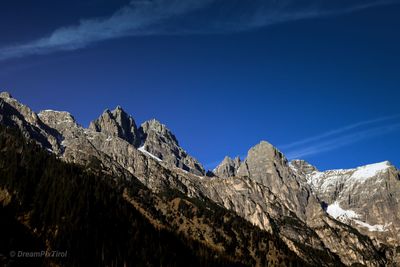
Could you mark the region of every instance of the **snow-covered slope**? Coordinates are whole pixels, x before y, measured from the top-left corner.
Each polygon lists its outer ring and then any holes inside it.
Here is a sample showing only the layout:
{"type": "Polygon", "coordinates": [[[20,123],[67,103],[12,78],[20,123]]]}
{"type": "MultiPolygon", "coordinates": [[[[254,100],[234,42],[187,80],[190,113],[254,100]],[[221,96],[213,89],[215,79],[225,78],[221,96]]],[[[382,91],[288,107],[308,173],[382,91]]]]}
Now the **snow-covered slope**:
{"type": "Polygon", "coordinates": [[[302,175],[311,187],[313,192],[320,200],[326,204],[326,212],[334,218],[342,222],[357,228],[360,231],[376,238],[381,242],[390,243],[395,244],[400,238],[400,173],[390,162],[386,161],[367,165],[351,169],[344,169],[320,171],[303,161],[293,161],[290,166],[295,170],[297,174],[302,175]]]}
{"type": "MultiPolygon", "coordinates": [[[[379,163],[371,164],[352,169],[346,169],[330,170],[322,172],[316,170],[311,173],[306,175],[307,181],[312,187],[318,191],[327,191],[341,183],[347,188],[352,187],[356,185],[360,185],[372,178],[376,178],[382,174],[385,174],[392,166],[389,161],[385,161],[379,163]]],[[[383,179],[379,179],[374,182],[380,183],[383,179]]]]}
{"type": "Polygon", "coordinates": [[[342,222],[349,224],[354,224],[354,223],[360,227],[365,228],[369,231],[374,232],[374,231],[379,232],[384,232],[388,231],[388,227],[392,225],[392,223],[391,222],[384,225],[379,224],[373,225],[371,225],[362,221],[358,219],[361,216],[352,210],[345,210],[341,208],[338,202],[336,202],[328,206],[326,210],[329,215],[342,222]]]}

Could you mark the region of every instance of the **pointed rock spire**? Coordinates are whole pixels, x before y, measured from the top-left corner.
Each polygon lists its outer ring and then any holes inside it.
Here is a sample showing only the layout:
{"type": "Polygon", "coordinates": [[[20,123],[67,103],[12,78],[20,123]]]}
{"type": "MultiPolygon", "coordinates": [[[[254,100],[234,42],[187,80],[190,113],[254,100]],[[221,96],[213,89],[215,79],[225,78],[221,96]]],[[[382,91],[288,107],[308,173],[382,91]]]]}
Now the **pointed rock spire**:
{"type": "Polygon", "coordinates": [[[317,168],[306,161],[305,160],[301,160],[295,159],[297,160],[292,160],[289,165],[294,171],[301,175],[307,175],[319,170],[317,168]]]}
{"type": "Polygon", "coordinates": [[[287,168],[287,161],[283,154],[276,148],[271,144],[265,141],[261,141],[260,143],[250,149],[248,152],[247,158],[245,160],[240,166],[237,172],[238,176],[247,176],[251,177],[258,182],[265,184],[272,182],[270,180],[272,176],[280,177],[283,175],[279,174],[279,169],[287,168]]]}
{"type": "Polygon", "coordinates": [[[51,151],[58,153],[60,149],[58,142],[58,133],[52,129],[41,120],[38,115],[27,106],[21,103],[16,99],[13,98],[10,93],[6,92],[0,92],[0,123],[5,125],[19,128],[24,135],[36,141],[41,145],[51,151]]]}
{"type": "Polygon", "coordinates": [[[0,93],[0,98],[13,98],[11,94],[8,92],[5,91],[0,93]]]}
{"type": "Polygon", "coordinates": [[[217,176],[221,177],[222,178],[227,178],[235,176],[240,166],[241,161],[239,157],[237,157],[233,159],[227,156],[226,156],[222,162],[214,169],[213,173],[217,176]]]}
{"type": "Polygon", "coordinates": [[[178,140],[177,139],[173,133],[167,128],[167,126],[161,123],[158,120],[154,119],[153,119],[143,122],[140,128],[143,138],[141,139],[146,139],[148,135],[156,135],[160,136],[164,138],[166,143],[173,145],[179,146],[178,140]]]}
{"type": "Polygon", "coordinates": [[[189,172],[199,175],[204,175],[205,171],[202,165],[195,159],[189,155],[180,147],[177,139],[173,133],[163,124],[157,120],[153,119],[143,123],[139,129],[140,134],[141,138],[141,145],[145,150],[166,162],[172,165],[183,169],[189,172]]]}
{"type": "Polygon", "coordinates": [[[118,105],[113,111],[106,109],[100,117],[90,123],[89,129],[94,130],[92,131],[102,132],[110,136],[118,137],[123,139],[135,146],[138,146],[140,143],[140,139],[137,127],[135,122],[133,118],[128,114],[118,105]]]}

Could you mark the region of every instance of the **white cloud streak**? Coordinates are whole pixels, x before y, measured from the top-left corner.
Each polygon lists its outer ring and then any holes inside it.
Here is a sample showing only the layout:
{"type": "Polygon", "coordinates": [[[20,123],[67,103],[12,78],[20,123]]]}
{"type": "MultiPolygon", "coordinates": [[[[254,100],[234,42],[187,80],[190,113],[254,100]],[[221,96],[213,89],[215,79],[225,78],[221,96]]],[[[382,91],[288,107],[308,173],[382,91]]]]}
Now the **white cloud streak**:
{"type": "Polygon", "coordinates": [[[11,46],[0,49],[0,60],[3,60],[31,55],[38,55],[51,53],[57,51],[64,51],[80,49],[97,42],[129,36],[154,34],[149,27],[155,24],[160,23],[167,19],[182,15],[202,7],[212,0],[202,0],[198,1],[192,0],[163,0],[145,1],[132,1],[129,5],[122,8],[117,11],[110,17],[89,19],[80,21],[79,25],[66,27],[58,29],[48,36],[28,43],[11,46]]]}
{"type": "Polygon", "coordinates": [[[315,142],[322,139],[340,134],[360,127],[362,126],[366,126],[377,123],[391,120],[395,119],[400,118],[400,114],[395,114],[397,115],[388,116],[375,119],[358,122],[350,125],[345,126],[341,128],[326,132],[322,134],[301,140],[288,144],[280,146],[281,149],[287,149],[306,144],[310,143],[315,142]]]}
{"type": "MultiPolygon", "coordinates": [[[[296,159],[308,156],[314,155],[333,150],[367,139],[379,136],[400,130],[400,123],[393,123],[385,125],[377,126],[371,128],[360,130],[342,135],[345,131],[344,128],[347,131],[352,130],[359,126],[364,125],[372,124],[374,122],[382,122],[384,118],[374,120],[362,122],[352,125],[320,135],[318,138],[313,140],[314,142],[309,141],[305,142],[298,142],[298,148],[293,149],[289,150],[286,154],[288,159],[296,159]],[[332,137],[335,133],[340,135],[326,140],[326,137],[332,137]],[[321,139],[323,135],[324,139],[321,139]]],[[[397,118],[400,116],[392,116],[392,118],[397,118]]],[[[309,140],[313,138],[307,139],[309,140]]]]}
{"type": "Polygon", "coordinates": [[[225,33],[250,30],[256,28],[289,21],[347,13],[370,7],[398,2],[398,0],[348,0],[336,7],[331,0],[304,0],[300,6],[296,0],[253,0],[248,2],[241,0],[132,0],[130,4],[118,10],[111,17],[99,18],[93,18],[80,21],[78,25],[59,28],[48,36],[26,43],[0,47],[0,61],[34,55],[40,55],[52,53],[59,51],[67,51],[81,49],[96,43],[107,40],[131,36],[181,34],[218,33],[225,33]],[[201,15],[195,14],[197,10],[201,15]]]}

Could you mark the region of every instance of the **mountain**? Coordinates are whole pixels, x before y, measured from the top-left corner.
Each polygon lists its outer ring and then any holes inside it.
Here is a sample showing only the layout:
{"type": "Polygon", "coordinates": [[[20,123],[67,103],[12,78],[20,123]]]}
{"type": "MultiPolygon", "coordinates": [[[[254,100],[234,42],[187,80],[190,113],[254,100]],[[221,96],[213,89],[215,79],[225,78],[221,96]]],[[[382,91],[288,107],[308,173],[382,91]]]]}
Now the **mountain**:
{"type": "Polygon", "coordinates": [[[228,241],[235,235],[236,257],[241,264],[252,258],[248,265],[264,266],[268,262],[273,265],[278,263],[268,253],[266,259],[257,254],[267,252],[261,243],[269,239],[274,245],[275,256],[290,251],[287,259],[279,257],[283,262],[289,261],[316,266],[362,265],[367,266],[397,266],[400,257],[398,232],[399,171],[388,163],[348,170],[337,171],[332,177],[330,171],[320,172],[311,165],[301,160],[289,162],[279,150],[264,140],[249,150],[247,157],[243,161],[226,157],[213,173],[213,177],[206,176],[202,165],[180,147],[176,137],[166,126],[155,120],[146,121],[137,128],[134,119],[119,107],[112,111],[107,110],[86,129],[76,123],[68,112],[42,111],[37,115],[5,92],[0,97],[0,120],[2,125],[19,130],[26,139],[34,142],[61,161],[78,166],[84,170],[106,176],[120,188],[123,184],[127,187],[140,184],[153,200],[144,202],[143,198],[123,189],[116,192],[120,196],[155,226],[164,225],[156,218],[165,216],[170,232],[184,234],[185,238],[196,241],[214,250],[218,248],[227,257],[233,253],[228,241]],[[262,233],[261,241],[253,240],[254,245],[249,247],[243,236],[249,236],[253,232],[262,233]],[[231,224],[237,221],[247,221],[249,225],[232,231],[231,224]],[[193,212],[201,209],[200,214],[214,213],[206,219],[193,218],[193,212]],[[177,215],[176,209],[182,205],[192,212],[177,215]],[[212,233],[220,233],[220,229],[224,229],[220,237],[215,237],[212,233]],[[374,192],[372,201],[368,201],[369,192],[374,192]],[[223,236],[222,248],[217,241],[223,236]],[[254,253],[256,248],[265,250],[254,253]],[[231,215],[221,216],[220,212],[231,215]],[[249,249],[250,257],[245,256],[249,249]],[[172,191],[174,197],[168,198],[172,191]],[[226,216],[233,216],[231,221],[226,216]],[[238,235],[239,230],[244,233],[238,235]]]}
{"type": "Polygon", "coordinates": [[[204,169],[198,161],[190,156],[180,147],[176,138],[168,128],[155,119],[144,122],[138,129],[133,118],[129,115],[119,106],[112,111],[106,110],[103,113],[99,118],[90,123],[89,130],[106,134],[109,138],[116,137],[121,138],[148,155],[152,155],[154,159],[159,159],[172,165],[193,173],[201,175],[205,173],[204,169]]]}
{"type": "Polygon", "coordinates": [[[166,191],[161,194],[153,194],[132,175],[129,180],[101,173],[100,169],[89,170],[80,166],[64,162],[31,142],[27,142],[20,132],[0,126],[0,199],[2,203],[0,210],[2,221],[0,247],[0,263],[6,266],[185,266],[189,263],[193,266],[256,266],[286,264],[301,266],[305,263],[289,250],[279,238],[257,228],[228,210],[223,209],[208,201],[200,201],[189,198],[172,190],[166,191]],[[58,251],[67,254],[62,257],[29,258],[9,257],[10,250],[21,251],[58,251]]]}
{"type": "Polygon", "coordinates": [[[233,159],[227,156],[226,156],[222,162],[213,170],[213,174],[219,177],[223,178],[227,178],[235,176],[239,168],[241,161],[239,157],[237,157],[233,159]]]}
{"type": "Polygon", "coordinates": [[[142,124],[139,130],[141,133],[141,149],[142,149],[159,158],[177,167],[192,173],[199,175],[204,175],[205,171],[201,164],[195,159],[189,155],[180,147],[176,138],[174,135],[165,125],[154,119],[153,120],[147,121],[142,124]]]}
{"type": "Polygon", "coordinates": [[[129,115],[118,105],[112,112],[107,109],[103,113],[99,118],[91,122],[89,128],[90,129],[97,132],[102,132],[110,136],[122,138],[134,146],[138,146],[141,142],[138,129],[135,122],[133,118],[129,115]]]}
{"type": "Polygon", "coordinates": [[[313,191],[322,202],[326,203],[326,211],[333,217],[357,229],[362,233],[374,238],[378,242],[397,246],[400,239],[400,172],[389,161],[379,163],[371,164],[352,169],[331,170],[320,172],[314,167],[306,163],[301,166],[295,161],[291,166],[304,176],[313,191]]]}

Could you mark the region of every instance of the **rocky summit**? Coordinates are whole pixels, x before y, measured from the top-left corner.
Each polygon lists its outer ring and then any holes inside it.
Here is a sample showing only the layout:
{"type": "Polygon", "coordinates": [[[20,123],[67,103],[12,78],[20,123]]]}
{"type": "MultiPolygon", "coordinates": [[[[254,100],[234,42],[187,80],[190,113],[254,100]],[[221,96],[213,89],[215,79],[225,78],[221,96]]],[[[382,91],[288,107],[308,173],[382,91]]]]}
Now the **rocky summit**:
{"type": "Polygon", "coordinates": [[[90,123],[89,128],[90,129],[97,132],[101,132],[109,136],[122,138],[134,146],[138,146],[140,143],[140,138],[138,130],[135,122],[133,118],[129,115],[119,106],[112,111],[106,109],[100,117],[90,123]]]}
{"type": "Polygon", "coordinates": [[[227,178],[236,176],[238,170],[241,163],[241,161],[239,157],[237,157],[233,159],[227,156],[226,156],[222,162],[213,170],[213,174],[214,174],[219,177],[223,178],[227,178]]]}
{"type": "MultiPolygon", "coordinates": [[[[165,227],[166,222],[175,222],[173,210],[186,205],[190,214],[195,213],[206,203],[213,203],[205,209],[204,214],[208,214],[208,210],[223,210],[231,212],[251,225],[249,229],[255,227],[286,248],[299,259],[299,266],[400,266],[400,171],[388,161],[359,167],[353,169],[320,171],[315,167],[303,160],[288,161],[283,153],[270,143],[263,141],[251,148],[244,159],[226,157],[213,171],[212,177],[206,175],[203,166],[180,146],[176,136],[163,124],[156,120],[146,121],[138,127],[134,119],[120,107],[105,111],[86,128],[79,125],[71,114],[47,109],[37,114],[7,93],[0,93],[0,121],[2,125],[19,131],[25,139],[35,142],[48,153],[65,162],[75,164],[87,170],[95,170],[114,178],[116,184],[129,184],[136,189],[135,179],[159,200],[150,203],[147,199],[145,210],[143,197],[136,198],[124,191],[123,198],[153,224],[160,228],[165,227]],[[166,192],[175,192],[182,197],[194,199],[203,205],[196,206],[181,198],[174,198],[167,204],[166,192]],[[163,210],[163,215],[154,216],[154,210],[163,210]]],[[[227,252],[227,248],[222,248],[218,245],[241,235],[236,228],[210,226],[210,220],[203,217],[194,219],[186,214],[171,229],[214,249],[227,252]],[[215,232],[219,233],[222,243],[214,242],[210,236],[215,232]]],[[[267,266],[266,262],[255,256],[254,248],[248,244],[253,256],[252,266],[267,266]]],[[[4,206],[10,202],[10,192],[3,188],[0,199],[4,206]]],[[[232,217],[226,216],[219,218],[223,225],[232,217]]],[[[269,265],[280,265],[274,261],[270,261],[269,265]]],[[[247,241],[238,237],[243,244],[247,241]]],[[[238,247],[235,253],[242,250],[238,247]]]]}

